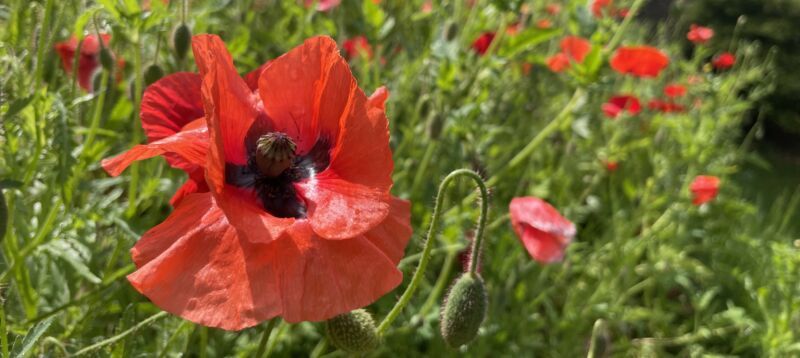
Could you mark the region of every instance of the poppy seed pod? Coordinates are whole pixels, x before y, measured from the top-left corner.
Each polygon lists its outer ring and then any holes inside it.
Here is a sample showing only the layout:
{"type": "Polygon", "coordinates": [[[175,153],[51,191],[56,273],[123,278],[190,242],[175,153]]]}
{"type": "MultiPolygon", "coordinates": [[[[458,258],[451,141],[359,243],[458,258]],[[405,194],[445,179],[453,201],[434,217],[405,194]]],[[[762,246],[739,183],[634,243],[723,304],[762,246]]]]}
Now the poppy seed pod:
{"type": "Polygon", "coordinates": [[[325,322],[328,338],[335,347],[346,352],[356,354],[365,353],[374,350],[378,345],[379,340],[374,320],[370,314],[364,309],[358,309],[345,314],[341,314],[325,322]]]}
{"type": "Polygon", "coordinates": [[[185,58],[191,43],[191,31],[185,23],[181,23],[178,27],[175,28],[172,39],[173,41],[173,47],[175,51],[175,56],[179,59],[185,58]]]}
{"type": "Polygon", "coordinates": [[[288,135],[278,132],[271,132],[260,137],[257,142],[257,156],[255,157],[256,163],[262,175],[269,177],[275,177],[291,166],[294,160],[295,156],[296,145],[288,135]]]}
{"type": "Polygon", "coordinates": [[[446,343],[453,348],[457,348],[472,341],[477,334],[479,329],[487,314],[488,300],[486,289],[483,280],[477,273],[465,273],[456,280],[449,292],[441,311],[441,334],[446,343]]]}
{"type": "Polygon", "coordinates": [[[147,67],[144,73],[144,82],[147,87],[158,80],[164,76],[164,71],[159,65],[155,64],[151,64],[151,65],[147,67]]]}

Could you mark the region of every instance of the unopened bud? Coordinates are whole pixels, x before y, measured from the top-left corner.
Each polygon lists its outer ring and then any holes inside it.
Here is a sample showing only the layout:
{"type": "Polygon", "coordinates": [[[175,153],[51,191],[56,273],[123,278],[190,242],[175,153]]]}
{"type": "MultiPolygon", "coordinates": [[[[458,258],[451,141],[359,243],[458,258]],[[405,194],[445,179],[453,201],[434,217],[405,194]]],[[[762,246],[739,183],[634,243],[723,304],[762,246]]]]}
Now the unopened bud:
{"type": "Polygon", "coordinates": [[[260,137],[257,142],[255,161],[262,175],[269,177],[276,177],[291,166],[295,157],[296,146],[292,139],[287,134],[279,132],[270,132],[260,137]]]}
{"type": "Polygon", "coordinates": [[[487,314],[488,298],[484,283],[480,276],[474,273],[464,273],[455,282],[446,298],[441,311],[441,333],[444,340],[450,347],[457,348],[472,341],[477,334],[479,329],[487,314]]]}
{"type": "Polygon", "coordinates": [[[164,76],[164,72],[162,68],[157,64],[152,64],[147,67],[144,73],[144,80],[145,86],[148,86],[155,82],[164,76]]]}
{"type": "Polygon", "coordinates": [[[191,40],[191,31],[185,23],[181,23],[178,27],[175,28],[172,39],[176,58],[181,59],[185,58],[190,46],[191,40]]]}
{"type": "Polygon", "coordinates": [[[92,83],[91,91],[92,93],[96,93],[101,90],[102,84],[102,79],[103,71],[99,69],[97,69],[92,73],[91,78],[91,85],[92,83]]]}
{"type": "Polygon", "coordinates": [[[458,26],[455,22],[451,21],[449,21],[449,22],[445,24],[444,33],[444,37],[446,41],[453,41],[456,37],[458,33],[458,26]]]}
{"type": "Polygon", "coordinates": [[[108,46],[102,45],[100,51],[99,56],[100,62],[103,68],[109,72],[113,70],[115,61],[112,53],[108,46]]]}
{"type": "Polygon", "coordinates": [[[426,128],[429,139],[436,140],[440,138],[444,125],[444,119],[439,115],[435,113],[431,113],[428,120],[426,128]]]}
{"type": "Polygon", "coordinates": [[[359,309],[335,317],[325,322],[326,329],[329,340],[335,347],[343,351],[354,354],[360,354],[369,352],[373,350],[378,346],[379,340],[374,320],[370,314],[364,309],[359,309]]]}

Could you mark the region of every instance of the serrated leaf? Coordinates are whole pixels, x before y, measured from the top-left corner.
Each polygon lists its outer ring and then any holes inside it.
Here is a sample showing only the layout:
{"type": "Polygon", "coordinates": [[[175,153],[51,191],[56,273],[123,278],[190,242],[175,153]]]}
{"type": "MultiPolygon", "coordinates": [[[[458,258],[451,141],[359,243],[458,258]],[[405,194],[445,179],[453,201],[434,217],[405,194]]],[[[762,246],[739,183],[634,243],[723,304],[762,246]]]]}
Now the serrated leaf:
{"type": "Polygon", "coordinates": [[[32,100],[34,96],[29,96],[24,98],[18,99],[11,102],[6,113],[3,114],[4,121],[20,112],[28,106],[32,100]]]}
{"type": "Polygon", "coordinates": [[[54,318],[53,316],[38,323],[28,331],[22,341],[20,346],[15,346],[11,354],[12,357],[19,358],[27,357],[30,353],[36,342],[37,342],[50,326],[54,318]]]}
{"type": "Polygon", "coordinates": [[[72,266],[80,276],[95,284],[103,282],[99,277],[92,273],[87,264],[90,258],[90,250],[84,245],[76,240],[68,239],[57,239],[46,244],[43,249],[51,255],[62,259],[72,266]]]}

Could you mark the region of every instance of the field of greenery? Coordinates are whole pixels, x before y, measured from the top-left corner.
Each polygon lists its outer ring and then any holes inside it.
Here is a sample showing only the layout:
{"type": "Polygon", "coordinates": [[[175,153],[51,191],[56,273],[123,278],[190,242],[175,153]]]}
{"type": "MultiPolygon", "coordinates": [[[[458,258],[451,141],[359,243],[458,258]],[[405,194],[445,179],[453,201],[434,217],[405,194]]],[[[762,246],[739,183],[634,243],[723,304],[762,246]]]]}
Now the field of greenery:
{"type": "MultiPolygon", "coordinates": [[[[3,357],[239,357],[350,356],[361,343],[366,356],[427,356],[524,357],[697,356],[800,357],[800,187],[780,180],[742,180],[744,167],[769,167],[755,151],[759,128],[746,126],[745,116],[772,90],[774,52],[757,45],[727,34],[725,40],[676,17],[648,23],[636,17],[648,1],[475,0],[411,1],[181,0],[3,0],[0,9],[0,352],[3,357]],[[133,274],[143,253],[132,249],[141,236],[201,193],[170,201],[189,176],[169,156],[140,161],[113,177],[106,160],[154,138],[142,128],[148,86],[179,72],[199,72],[204,86],[227,67],[207,68],[220,59],[204,50],[222,42],[240,75],[259,69],[258,90],[303,99],[304,94],[287,84],[259,80],[281,75],[282,56],[308,40],[336,44],[363,94],[371,121],[376,99],[388,93],[385,106],[392,160],[375,163],[381,148],[364,145],[354,155],[361,176],[389,165],[392,196],[410,201],[411,236],[397,265],[403,281],[364,307],[380,328],[354,337],[374,341],[344,344],[325,317],[289,313],[245,324],[210,321],[161,304],[184,290],[202,290],[188,281],[202,279],[181,261],[167,268],[181,277],[163,292],[147,291],[133,274]],[[484,281],[488,307],[475,337],[455,349],[442,338],[442,320],[465,320],[459,314],[481,316],[480,301],[455,315],[441,312],[451,284],[464,273],[484,281]],[[557,213],[509,206],[514,202],[539,203],[548,202],[557,213]],[[779,198],[766,205],[753,199],[764,189],[779,198]],[[471,242],[483,243],[478,255],[472,255],[471,242]],[[463,178],[441,184],[451,171],[463,178]],[[486,184],[488,192],[476,190],[476,182],[486,184]]],[[[226,112],[219,81],[203,88],[203,145],[214,138],[219,123],[240,113],[226,112]]],[[[303,312],[359,292],[319,290],[295,305],[303,312]]],[[[317,72],[304,58],[285,71],[292,74],[317,72]]],[[[199,258],[215,248],[201,244],[182,248],[199,258]]],[[[171,223],[176,237],[202,222],[171,223]]],[[[210,168],[196,185],[216,191],[210,168]]],[[[406,246],[402,233],[389,230],[388,238],[406,246]]],[[[210,280],[239,282],[244,277],[222,275],[210,280]]],[[[292,262],[278,253],[275,271],[292,262]]],[[[376,143],[370,134],[351,138],[340,139],[376,143]]],[[[386,286],[386,282],[355,282],[362,287],[386,286]]],[[[359,222],[373,214],[358,212],[350,221],[359,222]]],[[[364,266],[363,279],[380,276],[364,266]]],[[[311,102],[339,96],[333,90],[311,102]]],[[[347,275],[333,269],[331,278],[347,275]]],[[[251,242],[241,250],[258,250],[251,242]]],[[[352,249],[353,262],[363,262],[352,249]]]]}

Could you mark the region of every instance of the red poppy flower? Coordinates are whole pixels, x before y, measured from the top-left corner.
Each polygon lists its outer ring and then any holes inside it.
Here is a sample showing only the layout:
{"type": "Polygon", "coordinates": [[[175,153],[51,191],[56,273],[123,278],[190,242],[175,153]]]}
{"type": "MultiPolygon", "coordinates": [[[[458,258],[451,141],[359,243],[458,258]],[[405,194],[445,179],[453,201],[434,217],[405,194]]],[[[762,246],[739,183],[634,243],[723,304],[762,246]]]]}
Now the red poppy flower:
{"type": "Polygon", "coordinates": [[[427,0],[423,2],[421,6],[421,12],[427,14],[432,12],[433,10],[433,6],[432,1],[428,0],[427,0]]]}
{"type": "Polygon", "coordinates": [[[511,24],[506,28],[506,34],[513,36],[517,35],[521,30],[522,26],[520,22],[515,22],[511,24]]]}
{"type": "Polygon", "coordinates": [[[676,84],[671,84],[664,87],[664,94],[668,97],[672,98],[681,97],[685,95],[687,91],[687,90],[684,85],[676,84]]]}
{"type": "Polygon", "coordinates": [[[690,190],[693,195],[693,204],[698,206],[713,200],[717,195],[719,190],[720,178],[713,176],[700,175],[694,179],[690,186],[690,190]]]}
{"type": "Polygon", "coordinates": [[[631,74],[635,76],[644,78],[649,77],[657,77],[663,69],[667,67],[669,63],[669,58],[662,52],[656,48],[648,46],[637,46],[635,47],[620,47],[615,53],[610,63],[612,68],[616,71],[622,74],[631,74]]]}
{"type": "Polygon", "coordinates": [[[551,71],[558,73],[564,71],[570,67],[570,61],[568,56],[562,53],[557,54],[547,59],[547,65],[551,71]]]}
{"type": "MultiPolygon", "coordinates": [[[[78,60],[77,80],[80,87],[88,92],[92,92],[93,83],[92,78],[96,71],[101,69],[100,57],[101,45],[96,35],[88,35],[82,41],[80,51],[80,56],[78,60]]],[[[77,38],[73,37],[66,41],[55,44],[55,50],[61,59],[63,67],[68,74],[72,74],[75,56],[78,46],[78,42],[77,38]]],[[[106,47],[111,38],[110,34],[100,34],[103,43],[106,47]]],[[[123,59],[118,59],[118,66],[122,67],[124,63],[123,59]]]]}
{"type": "Polygon", "coordinates": [[[623,19],[625,18],[629,15],[630,9],[626,8],[622,8],[617,11],[617,17],[621,18],[619,19],[623,19]]]}
{"type": "Polygon", "coordinates": [[[551,15],[557,15],[561,12],[562,8],[560,4],[558,4],[552,3],[554,4],[548,4],[546,7],[546,12],[551,15]]]}
{"type": "Polygon", "coordinates": [[[712,63],[714,67],[718,70],[726,70],[731,68],[736,64],[736,59],[734,55],[728,52],[724,52],[713,59],[712,63]]]}
{"type": "Polygon", "coordinates": [[[651,99],[648,104],[648,108],[653,111],[656,111],[664,113],[676,113],[685,111],[685,107],[677,103],[669,101],[664,101],[657,99],[651,99]]]}
{"type": "Polygon", "coordinates": [[[572,59],[576,62],[581,63],[583,62],[585,58],[591,50],[591,43],[587,40],[580,37],[574,36],[568,36],[561,40],[560,45],[562,52],[572,59]]]}
{"type": "Polygon", "coordinates": [[[199,324],[233,330],[249,327],[279,315],[289,322],[320,321],[369,304],[399,285],[403,276],[396,268],[411,234],[409,202],[390,196],[393,166],[384,103],[389,93],[382,87],[369,98],[361,91],[332,38],[315,37],[247,76],[239,77],[223,42],[213,34],[193,37],[193,48],[200,74],[169,75],[148,88],[152,104],[142,108],[142,120],[151,142],[103,162],[104,169],[116,176],[133,161],[164,154],[170,163],[197,174],[190,178],[206,188],[182,188],[184,195],[173,212],[163,223],[147,231],[131,251],[137,271],[127,277],[134,287],[163,309],[199,324]]]}
{"type": "Polygon", "coordinates": [[[613,4],[613,0],[594,0],[591,5],[591,11],[594,16],[598,18],[602,17],[605,10],[611,11],[613,4]]]}
{"type": "Polygon", "coordinates": [[[615,96],[609,99],[608,102],[604,103],[601,108],[607,117],[613,119],[619,116],[623,111],[627,111],[631,115],[637,115],[641,110],[641,106],[639,101],[636,97],[629,95],[622,95],[618,96],[615,96]]]}
{"type": "Polygon", "coordinates": [[[619,164],[617,161],[611,160],[607,160],[603,162],[604,165],[609,172],[613,172],[617,170],[619,166],[619,164]]]}
{"type": "Polygon", "coordinates": [[[540,29],[548,29],[552,27],[552,22],[548,19],[540,19],[542,20],[538,20],[536,24],[536,27],[540,29]]]}
{"type": "Polygon", "coordinates": [[[476,39],[473,43],[471,47],[477,54],[481,55],[485,55],[495,37],[495,32],[485,32],[476,39]]]}
{"type": "Polygon", "coordinates": [[[515,232],[532,258],[541,263],[550,263],[562,260],[566,248],[573,238],[576,232],[574,224],[559,214],[555,208],[541,199],[534,197],[518,197],[511,200],[509,207],[512,225],[515,232]]]}
{"type": "Polygon", "coordinates": [[[342,46],[345,52],[345,56],[348,60],[364,56],[368,59],[371,59],[373,56],[373,51],[371,46],[365,36],[358,36],[348,39],[343,42],[342,46]]]}
{"type": "Polygon", "coordinates": [[[704,44],[708,42],[714,35],[714,30],[710,28],[696,25],[695,23],[690,26],[690,30],[687,34],[687,39],[695,44],[704,44]]]}
{"type": "Polygon", "coordinates": [[[328,11],[340,5],[341,0],[305,0],[304,3],[306,7],[311,7],[315,2],[317,5],[317,11],[328,11]]]}

